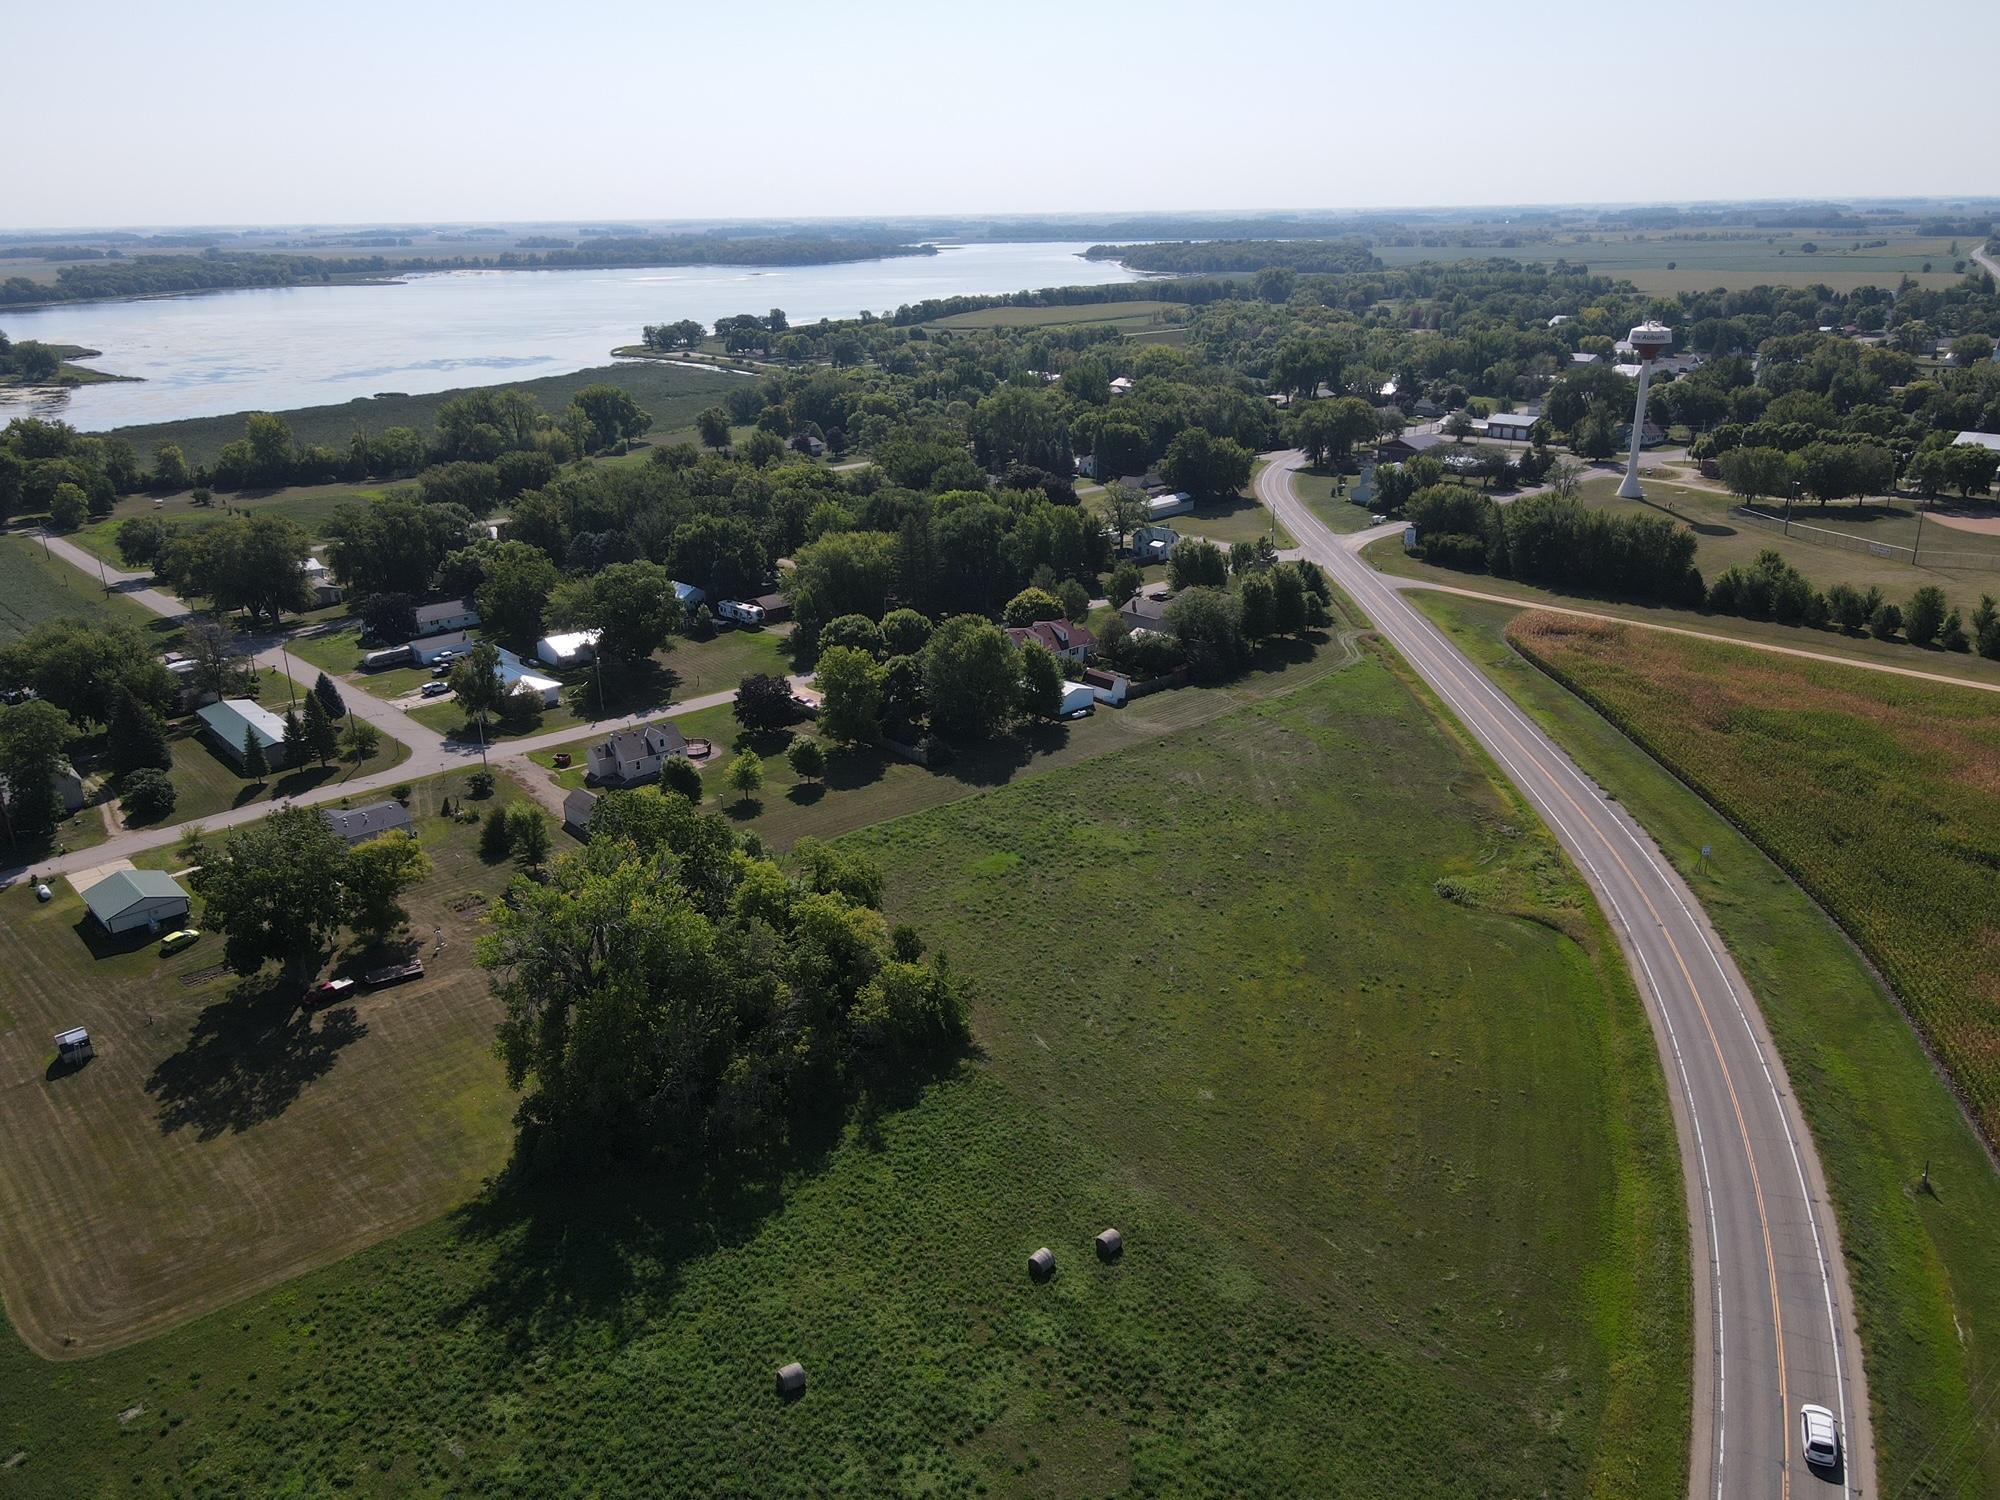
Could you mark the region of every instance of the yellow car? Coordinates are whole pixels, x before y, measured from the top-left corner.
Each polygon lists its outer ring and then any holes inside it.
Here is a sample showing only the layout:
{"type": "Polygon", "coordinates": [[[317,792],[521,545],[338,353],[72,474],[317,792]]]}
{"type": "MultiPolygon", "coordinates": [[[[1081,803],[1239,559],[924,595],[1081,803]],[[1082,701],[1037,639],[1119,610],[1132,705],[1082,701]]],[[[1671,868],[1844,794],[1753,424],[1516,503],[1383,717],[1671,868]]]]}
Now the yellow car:
{"type": "Polygon", "coordinates": [[[195,943],[201,935],[199,931],[194,929],[184,929],[170,933],[162,941],[160,952],[164,955],[177,952],[195,943]]]}

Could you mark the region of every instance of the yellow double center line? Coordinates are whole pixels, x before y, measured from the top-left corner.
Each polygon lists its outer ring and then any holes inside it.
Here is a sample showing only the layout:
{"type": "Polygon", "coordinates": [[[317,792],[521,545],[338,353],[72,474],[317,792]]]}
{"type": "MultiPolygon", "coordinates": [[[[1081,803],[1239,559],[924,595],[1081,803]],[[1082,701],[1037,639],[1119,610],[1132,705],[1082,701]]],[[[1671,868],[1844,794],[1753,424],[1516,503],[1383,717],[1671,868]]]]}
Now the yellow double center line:
{"type": "MultiPolygon", "coordinates": [[[[1517,737],[1502,715],[1493,714],[1495,732],[1506,739],[1516,751],[1540,767],[1557,793],[1599,838],[1605,850],[1624,873],[1668,945],[1702,1019],[1729,1095],[1749,1168],[1767,1268],[1780,1398],[1781,1494],[1789,1500],[1789,1401],[1781,1306],[1770,1223],[1758,1165],[1738,1091],[1705,1002],[1683,954],[1641,882],[1610,839],[1563,784],[1562,779],[1541,762],[1537,752],[1517,737]]],[[[1463,692],[1471,692],[1454,664],[1439,657],[1418,629],[1414,634],[1418,646],[1440,676],[1450,679],[1463,692]]],[[[1408,611],[1414,619],[1414,609],[1385,585],[1371,578],[1370,583],[1391,606],[1408,611]]]]}

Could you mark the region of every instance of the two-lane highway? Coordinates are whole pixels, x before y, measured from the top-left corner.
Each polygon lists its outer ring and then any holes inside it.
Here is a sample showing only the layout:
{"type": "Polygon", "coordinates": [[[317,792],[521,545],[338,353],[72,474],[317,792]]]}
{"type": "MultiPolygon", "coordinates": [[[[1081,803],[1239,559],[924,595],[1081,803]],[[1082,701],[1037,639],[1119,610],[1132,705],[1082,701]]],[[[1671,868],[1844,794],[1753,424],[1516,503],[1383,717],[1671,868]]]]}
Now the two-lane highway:
{"type": "Polygon", "coordinates": [[[1852,1300],[1817,1156],[1753,997],[1695,897],[1646,833],[1612,801],[1445,636],[1358,557],[1358,542],[1335,536],[1293,492],[1301,453],[1275,454],[1257,479],[1258,495],[1300,542],[1303,555],[1321,564],[1498,763],[1578,865],[1618,934],[1653,1023],[1674,1106],[1687,1180],[1695,1296],[1695,1394],[1689,1492],[1691,1500],[1866,1494],[1874,1489],[1874,1457],[1852,1300]],[[1798,1412],[1802,1403],[1821,1404],[1838,1414],[1847,1443],[1844,1473],[1815,1472],[1800,1455],[1798,1412]]]}

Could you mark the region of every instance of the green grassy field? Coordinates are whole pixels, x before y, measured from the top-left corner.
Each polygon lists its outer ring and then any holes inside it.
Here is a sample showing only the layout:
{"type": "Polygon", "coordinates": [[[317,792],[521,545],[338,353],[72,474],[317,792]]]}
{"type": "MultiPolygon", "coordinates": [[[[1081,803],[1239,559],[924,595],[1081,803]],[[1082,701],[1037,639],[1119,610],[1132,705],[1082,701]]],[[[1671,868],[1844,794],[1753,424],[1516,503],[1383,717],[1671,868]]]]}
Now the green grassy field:
{"type": "Polygon", "coordinates": [[[134,516],[153,515],[189,526],[210,525],[231,515],[274,509],[302,527],[311,536],[319,538],[335,511],[342,505],[363,503],[382,494],[385,486],[359,488],[345,485],[290,486],[270,491],[251,491],[217,494],[208,507],[195,506],[191,491],[163,497],[127,496],[119,501],[109,516],[78,529],[67,538],[117,567],[126,567],[116,547],[116,532],[121,522],[134,516]]]}
{"type": "MultiPolygon", "coordinates": [[[[39,906],[25,885],[0,894],[0,962],[11,977],[0,1022],[0,1081],[13,1101],[0,1168],[0,1281],[14,1325],[42,1354],[73,1356],[129,1342],[255,1292],[442,1212],[474,1191],[506,1156],[512,1103],[492,1051],[493,1006],[469,950],[480,908],[467,903],[474,892],[496,898],[511,872],[484,864],[476,854],[477,829],[433,816],[442,794],[464,795],[462,776],[415,784],[412,805],[439,872],[406,901],[429,972],[422,980],[314,1012],[298,1007],[297,997],[216,974],[222,946],[212,933],[184,952],[161,958],[157,941],[92,946],[80,897],[63,881],[56,901],[39,906]],[[53,1030],[78,1023],[90,1027],[99,1056],[79,1072],[47,1076],[53,1030]],[[434,956],[432,929],[442,927],[448,947],[434,956]]],[[[10,1408],[21,1398],[20,1384],[1,1375],[10,1408]]],[[[45,1385],[55,1372],[31,1360],[45,1385]]]]}
{"type": "Polygon", "coordinates": [[[117,593],[106,594],[99,584],[65,562],[45,555],[39,542],[29,536],[0,534],[0,645],[19,639],[38,625],[60,617],[124,622],[157,637],[163,650],[179,630],[134,601],[117,593]]]}
{"type": "Polygon", "coordinates": [[[1144,298],[1130,300],[1069,306],[1027,307],[1002,306],[952,314],[935,320],[927,326],[938,329],[963,330],[1001,327],[1018,328],[1113,324],[1128,333],[1165,327],[1165,314],[1179,305],[1144,298]]]}
{"type": "Polygon", "coordinates": [[[1349,534],[1366,529],[1373,524],[1367,499],[1372,483],[1372,470],[1356,475],[1339,474],[1330,469],[1303,469],[1295,473],[1292,480],[1293,490],[1322,522],[1338,534],[1349,534]],[[1335,486],[1337,481],[1344,481],[1344,491],[1336,497],[1335,486]],[[1354,503],[1357,494],[1363,503],[1354,503]]]}
{"type": "MultiPolygon", "coordinates": [[[[1587,265],[1593,273],[1631,281],[1643,291],[1662,295],[1718,288],[1743,289],[1758,285],[1790,287],[1823,284],[1840,293],[1865,285],[1896,286],[1907,273],[1919,286],[1937,290],[1956,283],[1950,239],[1877,232],[1858,236],[1862,245],[1885,238],[1887,245],[1857,249],[1853,231],[1738,230],[1747,238],[1699,240],[1670,238],[1662,232],[1581,236],[1562,233],[1555,241],[1515,246],[1371,246],[1372,253],[1392,267],[1421,263],[1500,258],[1532,263],[1561,259],[1587,265]],[[1807,255],[1801,247],[1810,241],[1820,248],[1807,255]]],[[[1965,258],[1974,241],[1959,239],[1959,258],[1965,258]]]]}
{"type": "MultiPolygon", "coordinates": [[[[0,1451],[23,1455],[6,1482],[23,1495],[218,1490],[769,1492],[1417,1494],[1460,1491],[1470,1473],[1491,1493],[1673,1494],[1686,1464],[1687,1269],[1678,1164],[1649,1031],[1608,936],[1548,842],[1380,660],[1370,657],[1266,706],[884,828],[859,842],[885,864],[891,916],[919,922],[971,983],[981,1050],[950,1079],[828,1141],[804,1140],[784,1177],[701,1194],[628,1176],[485,1193],[457,1214],[139,1346],[54,1367],[0,1342],[0,1451]],[[812,1373],[803,1402],[773,1400],[771,1369],[798,1357],[812,1373]],[[1113,1222],[1129,1235],[1123,1262],[1099,1266],[1088,1237],[1113,1222]],[[1038,1287],[1022,1259],[1047,1242],[1062,1269],[1038,1287]]],[[[364,1003],[368,1034],[277,1123],[290,1124],[321,1094],[379,1085],[353,1059],[412,1004],[409,990],[364,1003]]]]}
{"type": "MultiPolygon", "coordinates": [[[[1172,690],[1137,699],[1119,710],[1101,707],[1086,720],[1038,727],[983,745],[966,747],[952,764],[933,770],[875,748],[830,749],[827,775],[818,782],[801,784],[783,757],[795,733],[812,734],[811,723],[769,735],[745,735],[726,705],[674,717],[686,738],[710,740],[715,752],[701,767],[708,804],[783,850],[805,835],[826,838],[958,800],[1004,784],[1145,743],[1299,687],[1341,667],[1354,657],[1352,640],[1345,637],[1266,645],[1257,668],[1226,685],[1172,690]],[[741,801],[723,778],[728,761],[741,750],[754,750],[764,760],[765,784],[758,797],[741,801]]],[[[584,736],[566,745],[530,753],[529,760],[550,769],[557,784],[570,789],[585,783],[585,749],[595,737],[584,736]],[[557,752],[567,751],[575,764],[564,771],[553,770],[557,752]]]]}
{"type": "MultiPolygon", "coordinates": [[[[1977,1497],[2000,1491],[2000,1428],[1988,1399],[2000,1365],[2000,1175],[1877,975],[1824,912],[1735,826],[1586,704],[1524,659],[1503,637],[1516,609],[1420,592],[1412,598],[1647,828],[1695,891],[1756,993],[1817,1144],[1837,1209],[1864,1341],[1882,1494],[1977,1497]],[[1927,1162],[1936,1191],[1926,1195],[1917,1184],[1927,1162]]],[[[1801,785],[1782,770],[1771,784],[1782,795],[1801,785]]]]}
{"type": "MultiPolygon", "coordinates": [[[[1842,581],[1863,589],[1876,584],[1890,599],[1904,600],[1920,585],[1935,584],[1968,612],[1981,593],[2000,592],[2000,537],[1956,529],[1926,517],[1920,529],[1913,502],[1829,505],[1794,504],[1789,531],[1780,523],[1766,525],[1735,514],[1737,499],[1717,490],[1651,479],[1646,485],[1647,501],[1634,503],[1616,497],[1617,479],[1603,475],[1585,481],[1580,499],[1591,508],[1669,516],[1690,525],[1697,538],[1696,565],[1710,582],[1729,565],[1750,566],[1761,551],[1775,548],[1820,588],[1842,581]],[[1887,555],[1871,550],[1873,545],[1896,550],[1887,555]]],[[[1765,503],[1760,509],[1782,518],[1784,506],[1765,503]]]]}
{"type": "Polygon", "coordinates": [[[1273,536],[1280,549],[1297,545],[1287,530],[1251,495],[1246,493],[1225,501],[1210,501],[1199,504],[1192,512],[1166,518],[1166,523],[1183,534],[1205,537],[1225,547],[1239,541],[1253,542],[1263,536],[1273,536]]]}
{"type": "MultiPolygon", "coordinates": [[[[662,364],[620,363],[488,388],[523,390],[551,414],[560,412],[578,390],[598,382],[619,386],[654,416],[655,433],[691,428],[697,411],[720,400],[741,377],[662,364]]],[[[344,446],[356,430],[374,434],[399,425],[430,431],[438,408],[464,390],[417,395],[385,395],[338,404],[282,411],[298,443],[344,446]]],[[[112,434],[130,441],[140,453],[149,456],[155,444],[166,440],[180,444],[190,465],[210,463],[223,445],[243,436],[244,416],[233,415],[121,427],[112,434]]]]}

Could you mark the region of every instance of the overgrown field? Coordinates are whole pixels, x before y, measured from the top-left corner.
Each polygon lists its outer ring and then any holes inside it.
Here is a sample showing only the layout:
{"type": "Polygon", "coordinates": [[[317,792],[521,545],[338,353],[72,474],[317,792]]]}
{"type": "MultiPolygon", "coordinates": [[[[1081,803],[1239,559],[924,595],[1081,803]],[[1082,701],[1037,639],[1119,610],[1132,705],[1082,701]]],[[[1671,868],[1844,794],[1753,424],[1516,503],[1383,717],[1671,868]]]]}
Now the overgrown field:
{"type": "MultiPolygon", "coordinates": [[[[577,391],[591,384],[608,383],[627,391],[654,416],[653,436],[691,429],[696,412],[719,401],[743,378],[664,364],[634,361],[485,388],[521,390],[535,399],[546,412],[560,413],[577,391]]],[[[465,393],[464,389],[413,395],[385,395],[329,405],[288,410],[282,413],[299,444],[345,445],[357,429],[372,435],[402,425],[428,433],[440,405],[465,393]]],[[[154,444],[164,441],[180,444],[190,465],[209,463],[224,444],[244,436],[244,415],[239,414],[121,427],[111,434],[128,440],[141,455],[150,455],[154,444]]]]}
{"type": "Polygon", "coordinates": [[[826,1141],[801,1140],[782,1178],[711,1191],[629,1177],[494,1191],[446,1219],[136,1348],[47,1366],[10,1341],[0,1351],[0,1453],[24,1455],[5,1481],[18,1494],[205,1492],[756,1493],[1659,1494],[1685,1484],[1688,1267],[1678,1163],[1649,1030],[1610,940],[1552,846],[1380,662],[1372,658],[1265,706],[859,836],[886,868],[891,915],[920,924],[972,988],[980,1049],[953,1078],[826,1141]],[[802,1402],[772,1397],[773,1367],[797,1357],[811,1374],[802,1402]],[[1128,1234],[1122,1263],[1098,1264],[1089,1237],[1109,1223],[1128,1234]],[[1053,1282],[1032,1284],[1023,1262],[1042,1243],[1060,1258],[1053,1282]]]}
{"type": "Polygon", "coordinates": [[[1875,972],[1823,911],[1736,827],[1585,703],[1511,649],[1504,628],[1520,612],[1512,607],[1425,593],[1415,600],[1610,793],[1631,810],[1694,889],[1753,989],[1815,1140],[1839,1220],[1863,1340],[1882,1495],[1980,1499],[2000,1492],[2000,1416],[1990,1403],[2000,1365],[2000,1173],[1875,972]]]}
{"type": "Polygon", "coordinates": [[[1779,663],[1739,648],[1536,611],[1511,625],[1509,639],[1598,707],[1739,824],[1828,908],[1885,972],[1992,1139],[2000,1135],[2000,698],[1821,663],[1779,663]]]}

